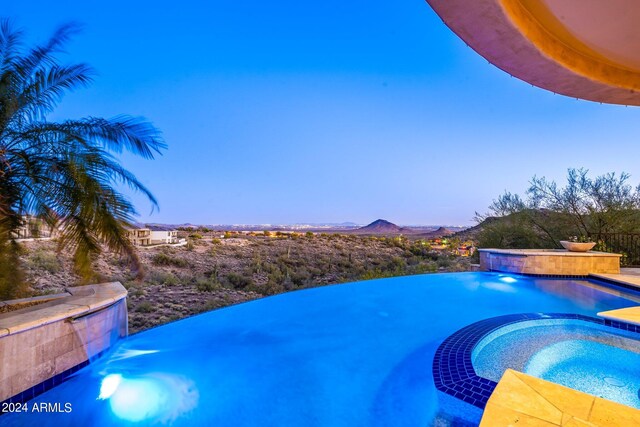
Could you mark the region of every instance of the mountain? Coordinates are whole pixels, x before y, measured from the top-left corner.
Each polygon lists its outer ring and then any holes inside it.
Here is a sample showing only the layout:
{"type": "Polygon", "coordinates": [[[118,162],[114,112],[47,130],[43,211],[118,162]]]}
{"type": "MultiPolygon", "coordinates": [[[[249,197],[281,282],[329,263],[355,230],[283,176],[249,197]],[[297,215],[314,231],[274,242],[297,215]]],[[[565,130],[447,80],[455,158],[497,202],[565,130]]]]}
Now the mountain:
{"type": "Polygon", "coordinates": [[[358,228],[354,232],[358,234],[400,234],[410,232],[412,231],[410,229],[404,228],[383,219],[379,219],[363,227],[358,228]]]}
{"type": "Polygon", "coordinates": [[[448,236],[454,235],[456,232],[448,228],[440,226],[438,229],[424,233],[419,233],[419,237],[423,238],[432,239],[440,238],[448,236]]]}
{"type": "Polygon", "coordinates": [[[488,217],[481,222],[473,226],[461,231],[456,232],[454,237],[460,238],[462,240],[468,240],[477,241],[479,235],[486,227],[495,224],[503,219],[496,217],[488,217]]]}

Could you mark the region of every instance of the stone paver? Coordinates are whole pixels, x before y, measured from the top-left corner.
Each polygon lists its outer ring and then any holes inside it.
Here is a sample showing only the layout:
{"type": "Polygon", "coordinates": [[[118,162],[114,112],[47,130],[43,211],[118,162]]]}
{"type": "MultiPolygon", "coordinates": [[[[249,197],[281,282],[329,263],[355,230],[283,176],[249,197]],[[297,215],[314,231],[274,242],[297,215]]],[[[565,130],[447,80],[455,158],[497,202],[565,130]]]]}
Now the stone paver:
{"type": "Polygon", "coordinates": [[[501,379],[486,406],[481,422],[480,427],[525,426],[539,427],[550,426],[628,427],[640,425],[640,411],[636,409],[587,394],[579,391],[508,369],[501,379]]]}

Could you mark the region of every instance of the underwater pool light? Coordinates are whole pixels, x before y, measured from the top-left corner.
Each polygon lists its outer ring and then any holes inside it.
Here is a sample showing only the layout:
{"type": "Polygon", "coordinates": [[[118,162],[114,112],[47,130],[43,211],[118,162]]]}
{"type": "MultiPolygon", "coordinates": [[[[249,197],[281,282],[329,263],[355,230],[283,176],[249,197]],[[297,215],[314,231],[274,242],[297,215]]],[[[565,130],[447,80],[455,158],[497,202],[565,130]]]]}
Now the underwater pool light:
{"type": "Polygon", "coordinates": [[[122,376],[119,374],[110,374],[105,377],[102,381],[98,398],[102,400],[107,399],[113,395],[122,381],[122,376]]]}
{"type": "Polygon", "coordinates": [[[197,406],[198,393],[193,382],[184,377],[157,373],[151,373],[127,378],[119,374],[109,374],[102,381],[98,399],[107,400],[113,413],[121,419],[133,422],[146,421],[152,420],[162,422],[169,422],[197,406]]]}
{"type": "Polygon", "coordinates": [[[504,277],[500,277],[500,279],[499,280],[503,281],[501,282],[509,283],[513,283],[517,282],[517,279],[514,278],[509,276],[502,276],[504,277]]]}
{"type": "Polygon", "coordinates": [[[152,378],[124,379],[110,399],[110,405],[113,413],[122,419],[134,422],[157,417],[163,408],[170,403],[171,390],[166,389],[160,382],[152,378]]]}

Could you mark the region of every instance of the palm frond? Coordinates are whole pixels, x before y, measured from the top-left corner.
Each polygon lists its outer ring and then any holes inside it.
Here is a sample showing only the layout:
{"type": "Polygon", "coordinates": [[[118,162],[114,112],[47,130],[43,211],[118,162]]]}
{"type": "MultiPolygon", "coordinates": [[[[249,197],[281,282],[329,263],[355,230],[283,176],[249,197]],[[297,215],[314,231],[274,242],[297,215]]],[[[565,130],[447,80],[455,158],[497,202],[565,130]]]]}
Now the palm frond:
{"type": "Polygon", "coordinates": [[[27,78],[39,69],[53,66],[57,64],[56,53],[63,52],[63,47],[74,35],[80,33],[81,27],[79,24],[71,22],[62,25],[56,29],[54,33],[45,44],[37,46],[31,49],[29,53],[21,56],[14,61],[14,68],[23,78],[27,78]]]}
{"type": "Polygon", "coordinates": [[[3,74],[14,60],[18,57],[21,45],[21,41],[24,36],[23,31],[15,29],[9,19],[2,19],[0,22],[0,72],[3,74]]]}
{"type": "MultiPolygon", "coordinates": [[[[47,43],[24,52],[22,45],[23,34],[13,28],[9,21],[3,19],[0,23],[0,265],[7,263],[19,268],[10,244],[25,214],[36,215],[52,226],[58,226],[60,231],[59,244],[73,251],[76,270],[85,280],[92,276],[92,262],[103,247],[127,257],[136,274],[141,274],[142,270],[134,248],[127,238],[126,227],[133,223],[137,212],[131,201],[117,191],[118,186],[124,185],[145,195],[154,208],[159,204],[152,193],[132,173],[121,166],[113,154],[127,151],[151,160],[166,147],[159,131],[144,119],[122,115],[110,119],[91,117],[54,122],[47,120],[48,114],[53,111],[65,94],[77,88],[87,86],[92,80],[93,70],[85,64],[61,65],[55,57],[78,27],[74,24],[63,25],[47,43]]],[[[10,283],[5,278],[11,276],[0,271],[0,295],[10,283]]]]}
{"type": "Polygon", "coordinates": [[[30,120],[41,120],[56,107],[58,103],[67,91],[71,91],[79,87],[86,87],[91,83],[93,71],[87,64],[75,64],[70,66],[64,66],[54,65],[45,69],[39,69],[28,82],[27,85],[19,96],[16,110],[13,114],[26,114],[30,120]]]}

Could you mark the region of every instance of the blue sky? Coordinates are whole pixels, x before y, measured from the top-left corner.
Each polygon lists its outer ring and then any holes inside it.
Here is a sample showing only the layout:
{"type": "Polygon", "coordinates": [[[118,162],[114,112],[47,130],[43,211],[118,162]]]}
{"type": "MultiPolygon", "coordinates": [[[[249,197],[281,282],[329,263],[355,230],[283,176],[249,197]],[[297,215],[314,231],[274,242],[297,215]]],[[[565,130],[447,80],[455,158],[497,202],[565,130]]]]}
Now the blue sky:
{"type": "Polygon", "coordinates": [[[143,198],[133,196],[143,221],[174,223],[223,223],[368,222],[381,217],[400,224],[471,224],[475,211],[482,212],[504,190],[523,192],[533,174],[563,181],[568,167],[586,167],[594,173],[629,171],[634,185],[640,181],[637,159],[640,152],[640,113],[637,108],[599,104],[562,97],[528,85],[491,66],[449,31],[424,1],[328,0],[321,2],[225,0],[201,1],[55,1],[4,2],[2,14],[27,30],[31,40],[44,40],[59,24],[73,20],[84,24],[85,29],[69,46],[65,60],[89,63],[100,73],[91,88],[68,95],[51,119],[126,114],[144,116],[160,128],[170,149],[154,162],[125,156],[122,161],[156,194],[161,210],[153,212],[143,198]]]}

